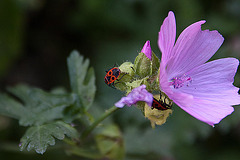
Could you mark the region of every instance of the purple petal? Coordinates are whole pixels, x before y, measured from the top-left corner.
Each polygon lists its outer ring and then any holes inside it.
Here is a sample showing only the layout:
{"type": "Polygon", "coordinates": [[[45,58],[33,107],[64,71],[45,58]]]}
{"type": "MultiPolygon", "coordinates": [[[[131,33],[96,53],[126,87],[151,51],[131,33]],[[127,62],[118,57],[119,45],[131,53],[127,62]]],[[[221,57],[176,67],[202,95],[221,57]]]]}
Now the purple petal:
{"type": "Polygon", "coordinates": [[[171,57],[172,57],[171,52],[172,49],[174,45],[176,36],[176,25],[174,13],[171,10],[168,14],[168,17],[166,17],[160,29],[159,35],[158,42],[159,47],[162,53],[162,61],[164,61],[171,57]]]}
{"type": "Polygon", "coordinates": [[[201,25],[206,22],[204,21],[200,21],[191,25],[184,30],[179,37],[172,51],[172,55],[174,56],[174,60],[170,63],[168,64],[167,69],[168,74],[169,78],[185,73],[193,68],[202,64],[209,60],[215,53],[223,43],[224,39],[217,31],[201,30],[201,25]]]}
{"type": "Polygon", "coordinates": [[[233,86],[234,77],[239,63],[238,59],[230,58],[217,60],[203,64],[212,57],[224,41],[224,38],[217,31],[201,30],[201,25],[206,21],[200,21],[193,24],[188,27],[182,32],[173,48],[172,47],[172,40],[169,40],[167,29],[172,30],[172,28],[168,26],[169,16],[165,20],[162,26],[159,35],[159,46],[162,52],[162,57],[160,67],[160,78],[159,76],[160,89],[167,94],[169,98],[173,100],[178,106],[196,118],[212,126],[220,122],[223,118],[232,113],[234,109],[230,106],[240,104],[240,97],[238,93],[239,88],[233,86]]]}
{"type": "Polygon", "coordinates": [[[212,126],[213,126],[218,123],[224,118],[228,115],[232,113],[234,110],[234,108],[229,105],[222,104],[221,102],[214,102],[200,99],[196,98],[195,100],[194,98],[194,102],[191,106],[189,105],[176,104],[191,115],[199,120],[204,122],[212,126]]]}
{"type": "Polygon", "coordinates": [[[141,52],[145,54],[147,58],[148,57],[151,61],[152,53],[151,46],[150,45],[150,41],[149,40],[147,41],[146,42],[143,47],[141,51],[141,52]]]}
{"type": "Polygon", "coordinates": [[[187,112],[196,118],[210,125],[213,125],[218,123],[225,117],[233,112],[233,107],[230,106],[240,104],[240,97],[238,93],[238,88],[232,85],[239,62],[237,59],[233,58],[224,58],[226,59],[221,59],[206,63],[195,68],[186,74],[191,75],[192,81],[188,86],[184,86],[178,89],[173,89],[171,97],[174,102],[180,107],[187,112]],[[179,98],[178,94],[185,94],[190,95],[194,98],[192,100],[188,100],[179,98]]]}
{"type": "Polygon", "coordinates": [[[234,76],[237,70],[238,64],[239,66],[239,62],[237,59],[233,58],[225,58],[223,59],[215,60],[204,64],[197,67],[185,74],[189,75],[192,79],[192,80],[189,84],[189,85],[178,89],[174,89],[178,92],[180,92],[192,95],[199,98],[217,102],[221,102],[222,104],[231,105],[236,105],[240,104],[240,96],[238,93],[239,88],[233,86],[234,76]]]}
{"type": "Polygon", "coordinates": [[[130,106],[135,104],[139,101],[144,101],[150,106],[152,105],[153,97],[153,95],[146,90],[146,86],[144,85],[142,85],[138,87],[133,89],[126,97],[122,97],[121,100],[116,103],[115,104],[116,107],[121,108],[125,106],[123,105],[126,105],[130,107],[130,106]]]}

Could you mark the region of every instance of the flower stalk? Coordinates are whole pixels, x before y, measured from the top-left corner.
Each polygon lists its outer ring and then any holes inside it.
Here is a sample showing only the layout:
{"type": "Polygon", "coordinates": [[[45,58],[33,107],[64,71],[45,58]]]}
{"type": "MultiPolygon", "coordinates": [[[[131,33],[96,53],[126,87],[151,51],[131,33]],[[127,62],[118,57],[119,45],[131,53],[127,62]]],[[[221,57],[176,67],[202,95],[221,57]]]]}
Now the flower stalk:
{"type": "Polygon", "coordinates": [[[91,124],[93,125],[91,125],[81,134],[81,138],[82,140],[86,138],[101,122],[117,110],[120,109],[114,106],[109,109],[104,112],[106,113],[103,113],[101,117],[100,117],[91,124]]]}

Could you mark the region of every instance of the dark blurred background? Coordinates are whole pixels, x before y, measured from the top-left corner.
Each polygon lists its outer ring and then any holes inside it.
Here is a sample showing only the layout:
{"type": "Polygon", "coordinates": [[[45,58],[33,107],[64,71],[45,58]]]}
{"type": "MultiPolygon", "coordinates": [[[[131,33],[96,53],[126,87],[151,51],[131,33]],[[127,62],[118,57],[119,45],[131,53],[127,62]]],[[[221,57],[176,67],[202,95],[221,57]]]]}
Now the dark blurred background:
{"type": "MultiPolygon", "coordinates": [[[[24,83],[48,90],[57,86],[63,86],[69,90],[69,83],[66,60],[70,52],[75,49],[86,57],[90,59],[91,65],[95,68],[97,89],[96,101],[90,110],[96,113],[112,106],[124,94],[111,88],[104,84],[105,70],[111,68],[115,63],[119,65],[126,61],[133,61],[136,56],[141,49],[146,40],[150,40],[152,49],[159,58],[161,56],[157,43],[159,29],[169,10],[174,11],[177,23],[177,36],[187,26],[197,21],[204,19],[208,22],[203,25],[203,29],[218,30],[226,40],[217,53],[211,60],[219,58],[230,57],[240,58],[240,0],[234,0],[131,0],[4,0],[0,0],[0,88],[3,93],[6,87],[15,85],[19,83],[24,83]]],[[[111,117],[114,122],[120,126],[124,136],[126,151],[126,159],[204,159],[240,159],[240,109],[236,105],[235,112],[213,128],[193,118],[174,105],[174,112],[168,119],[167,123],[162,126],[152,129],[149,121],[144,118],[139,110],[133,107],[122,109],[111,117]]],[[[19,152],[18,143],[25,130],[24,126],[19,128],[17,121],[0,115],[0,160],[11,159],[82,159],[74,156],[70,157],[56,147],[50,147],[44,155],[39,155],[33,152],[19,152]]],[[[240,88],[240,71],[235,77],[235,85],[240,88]]]]}

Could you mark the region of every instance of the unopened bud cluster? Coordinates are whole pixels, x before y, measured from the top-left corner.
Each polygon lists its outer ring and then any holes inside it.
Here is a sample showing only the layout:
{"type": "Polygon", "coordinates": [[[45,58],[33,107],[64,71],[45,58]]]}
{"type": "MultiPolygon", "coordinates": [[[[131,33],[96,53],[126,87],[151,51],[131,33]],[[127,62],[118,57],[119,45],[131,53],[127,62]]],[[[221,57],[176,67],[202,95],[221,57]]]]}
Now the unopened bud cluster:
{"type": "Polygon", "coordinates": [[[121,69],[121,73],[120,77],[122,77],[120,81],[120,82],[115,85],[116,88],[122,91],[124,91],[128,94],[132,89],[144,84],[146,85],[149,92],[153,92],[154,90],[159,91],[158,75],[159,73],[159,64],[160,66],[159,60],[156,55],[152,52],[151,60],[142,52],[138,54],[138,55],[135,59],[134,64],[130,62],[125,62],[119,66],[120,71],[121,69]]]}
{"type": "MultiPolygon", "coordinates": [[[[149,41],[147,41],[144,46],[142,50],[135,59],[134,63],[129,62],[125,62],[118,67],[120,69],[121,73],[119,77],[119,82],[115,84],[116,89],[126,92],[127,96],[122,98],[120,101],[115,104],[117,107],[121,108],[125,105],[130,106],[134,104],[141,110],[145,117],[149,119],[153,128],[157,125],[161,125],[165,123],[167,118],[172,112],[171,108],[164,110],[157,109],[151,106],[152,103],[147,103],[148,98],[153,96],[162,102],[170,104],[173,102],[163,93],[162,94],[159,85],[159,72],[160,62],[157,56],[152,52],[149,41]],[[160,99],[160,94],[165,99],[160,99]],[[141,96],[146,96],[146,100],[141,96]],[[151,95],[152,96],[147,96],[147,93],[151,95]],[[140,91],[145,93],[139,93],[139,91],[140,91]]],[[[152,98],[149,100],[152,101],[152,98]]]]}

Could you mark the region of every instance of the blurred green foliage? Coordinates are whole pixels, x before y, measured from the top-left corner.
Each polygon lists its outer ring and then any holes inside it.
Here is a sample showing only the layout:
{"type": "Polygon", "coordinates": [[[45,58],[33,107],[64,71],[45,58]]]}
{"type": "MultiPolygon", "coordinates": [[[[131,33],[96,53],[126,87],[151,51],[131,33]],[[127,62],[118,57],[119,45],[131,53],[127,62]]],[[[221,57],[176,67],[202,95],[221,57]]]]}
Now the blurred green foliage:
{"type": "Polygon", "coordinates": [[[23,41],[22,42],[23,30],[23,18],[24,12],[14,1],[10,0],[5,0],[0,2],[0,53],[0,77],[7,72],[8,68],[12,65],[14,61],[17,57],[20,54],[23,41]]]}
{"type": "MultiPolygon", "coordinates": [[[[1,0],[0,5],[0,64],[1,90],[7,86],[22,82],[37,86],[45,89],[49,89],[59,85],[68,86],[66,59],[71,50],[76,49],[89,58],[96,73],[97,89],[96,100],[90,109],[96,116],[103,110],[113,105],[124,94],[106,86],[104,82],[105,70],[116,64],[120,64],[126,61],[133,61],[136,56],[141,49],[146,40],[150,40],[152,49],[159,58],[161,54],[157,45],[157,39],[159,28],[170,9],[175,12],[177,23],[177,35],[190,24],[203,19],[207,21],[203,26],[204,29],[217,30],[225,37],[225,42],[212,59],[227,57],[233,57],[240,58],[240,0],[174,0],[170,1],[164,0],[124,0],[120,1],[114,0],[28,0],[1,0]]],[[[152,129],[149,122],[142,116],[140,111],[133,107],[120,109],[111,119],[121,127],[126,149],[126,159],[227,159],[238,159],[240,142],[240,110],[236,105],[234,114],[225,118],[220,124],[213,128],[195,119],[174,105],[174,111],[165,125],[152,129]]],[[[17,126],[16,121],[1,116],[0,132],[0,159],[50,159],[54,158],[63,159],[71,158],[54,148],[42,156],[37,155],[33,152],[27,153],[23,152],[19,153],[17,145],[25,129],[17,126]]],[[[240,86],[240,76],[239,71],[235,78],[235,86],[240,86]]]]}

